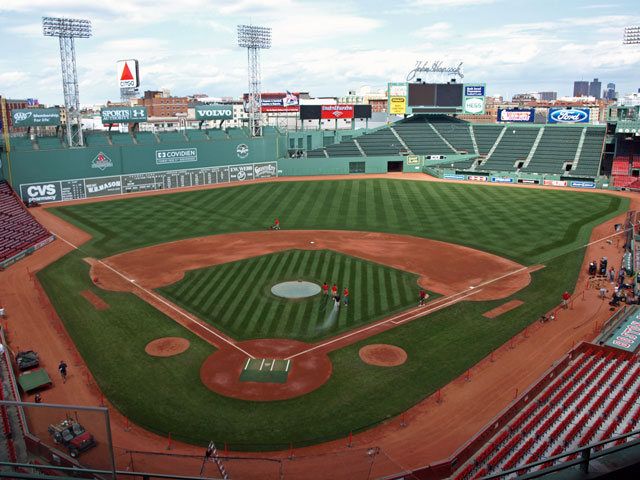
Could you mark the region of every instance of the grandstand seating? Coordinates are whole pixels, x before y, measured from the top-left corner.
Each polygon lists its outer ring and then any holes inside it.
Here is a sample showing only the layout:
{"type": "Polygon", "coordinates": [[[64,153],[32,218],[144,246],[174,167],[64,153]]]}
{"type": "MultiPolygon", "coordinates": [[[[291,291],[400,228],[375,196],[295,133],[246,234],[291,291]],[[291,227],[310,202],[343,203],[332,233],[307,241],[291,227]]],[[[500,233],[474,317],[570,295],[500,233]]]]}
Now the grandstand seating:
{"type": "Polygon", "coordinates": [[[504,135],[499,140],[493,152],[488,156],[486,161],[480,166],[484,170],[489,170],[511,172],[517,171],[517,161],[524,161],[531,150],[540,130],[540,129],[509,125],[506,130],[504,135]]]}
{"type": "Polygon", "coordinates": [[[613,161],[612,168],[612,175],[629,175],[629,171],[630,163],[628,158],[624,157],[616,156],[613,161]]]}
{"type": "Polygon", "coordinates": [[[23,151],[34,150],[34,146],[33,143],[29,137],[10,137],[10,146],[12,151],[23,151]]]}
{"type": "Polygon", "coordinates": [[[190,141],[206,141],[209,139],[204,131],[197,129],[189,129],[185,131],[185,133],[190,141]]]}
{"type": "Polygon", "coordinates": [[[211,129],[206,132],[208,136],[211,140],[225,140],[229,138],[223,129],[211,129]]]}
{"type": "Polygon", "coordinates": [[[85,144],[90,147],[97,146],[110,146],[109,138],[107,136],[106,132],[98,132],[96,133],[85,133],[84,136],[85,144]]]}
{"type": "Polygon", "coordinates": [[[178,143],[187,141],[183,132],[167,132],[157,133],[158,137],[162,143],[178,143]]]}
{"type": "Polygon", "coordinates": [[[29,213],[6,181],[0,179],[0,261],[6,260],[20,253],[39,242],[48,238],[51,236],[29,213]]]}
{"type": "Polygon", "coordinates": [[[157,139],[155,134],[151,132],[135,132],[135,134],[134,135],[138,144],[149,144],[158,143],[158,139],[157,139]]]}
{"type": "MultiPolygon", "coordinates": [[[[613,179],[613,183],[614,187],[621,188],[625,188],[630,187],[639,180],[639,177],[630,175],[617,175],[612,177],[613,179]]],[[[635,188],[637,187],[632,187],[635,188]]]]}
{"type": "Polygon", "coordinates": [[[110,136],[112,141],[112,144],[117,146],[120,145],[133,145],[134,141],[132,135],[129,133],[110,132],[110,136]]]}
{"type": "MultiPolygon", "coordinates": [[[[320,148],[320,149],[311,150],[307,152],[307,157],[310,158],[324,158],[326,157],[324,148],[320,148]]],[[[360,153],[358,150],[357,154],[359,155],[360,153]]],[[[349,156],[354,156],[352,155],[346,155],[349,156]]],[[[357,151],[357,146],[356,149],[357,151]]]]}
{"type": "Polygon", "coordinates": [[[606,129],[604,128],[585,127],[585,136],[580,155],[578,159],[578,163],[570,173],[575,176],[597,176],[599,173],[601,159],[606,129]]]}
{"type": "Polygon", "coordinates": [[[360,151],[352,138],[347,140],[344,140],[338,144],[326,146],[326,151],[330,156],[337,157],[361,157],[362,155],[360,151]]]}
{"type": "Polygon", "coordinates": [[[60,138],[56,136],[44,136],[42,137],[36,137],[39,148],[41,150],[61,149],[64,148],[64,145],[60,138]]]}
{"type": "MultiPolygon", "coordinates": [[[[513,421],[497,432],[495,436],[480,453],[461,466],[457,478],[473,478],[509,469],[521,467],[520,474],[528,471],[527,464],[560,454],[589,444],[631,431],[640,419],[640,364],[637,357],[622,353],[608,352],[595,346],[580,355],[528,404],[513,421]]],[[[544,468],[551,466],[554,462],[546,462],[544,468]]]]}
{"type": "Polygon", "coordinates": [[[229,138],[236,139],[241,139],[246,138],[248,137],[244,129],[237,127],[230,127],[228,128],[227,129],[227,133],[229,137],[229,138]]]}
{"type": "Polygon", "coordinates": [[[563,165],[566,162],[573,162],[579,145],[583,127],[575,127],[553,126],[551,127],[546,127],[535,150],[530,162],[521,169],[522,172],[549,173],[559,174],[564,173],[563,165]]]}

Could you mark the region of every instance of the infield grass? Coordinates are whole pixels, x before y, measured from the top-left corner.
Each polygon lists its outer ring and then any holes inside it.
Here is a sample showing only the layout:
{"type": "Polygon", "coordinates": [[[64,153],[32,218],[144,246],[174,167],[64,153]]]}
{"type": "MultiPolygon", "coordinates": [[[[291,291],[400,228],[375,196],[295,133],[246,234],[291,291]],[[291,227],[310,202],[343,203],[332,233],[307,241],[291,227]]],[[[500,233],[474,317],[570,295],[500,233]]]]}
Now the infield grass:
{"type": "Polygon", "coordinates": [[[97,238],[37,274],[81,354],[109,401],[132,421],[164,436],[171,431],[173,438],[205,445],[211,440],[237,450],[274,450],[311,444],[354,434],[399,414],[464,372],[558,304],[561,291],[573,290],[592,227],[627,210],[628,200],[615,196],[575,192],[426,182],[366,179],[360,180],[305,182],[280,182],[137,198],[55,208],[56,212],[97,238]],[[92,284],[85,255],[102,257],[156,243],[203,235],[262,229],[273,222],[277,217],[286,229],[345,229],[399,233],[459,243],[507,257],[525,264],[544,263],[547,267],[533,273],[531,285],[504,300],[485,302],[462,302],[329,354],[334,368],[327,383],[305,396],[277,402],[252,402],[235,400],[215,394],[201,383],[198,369],[214,349],[132,294],[100,290],[92,284]],[[407,363],[391,369],[364,364],[357,355],[362,345],[387,342],[408,351],[407,363]],[[180,336],[191,340],[191,348],[179,355],[164,358],[150,357],[143,350],[147,342],[165,336],[180,336]],[[482,318],[483,313],[513,298],[524,301],[521,306],[494,319],[482,318]],[[99,312],[78,294],[82,290],[91,290],[112,307],[99,312]]]}
{"type": "MultiPolygon", "coordinates": [[[[290,250],[187,272],[181,281],[155,290],[167,298],[236,340],[241,341],[259,338],[285,338],[308,342],[314,342],[346,332],[417,305],[419,296],[418,275],[332,251],[290,250]],[[342,292],[345,286],[350,290],[349,306],[333,310],[334,301],[321,293],[305,299],[291,300],[274,296],[269,289],[278,282],[305,280],[321,285],[326,281],[331,285],[336,284],[343,304],[342,292]]],[[[438,297],[433,292],[429,292],[431,299],[438,297]]]]}

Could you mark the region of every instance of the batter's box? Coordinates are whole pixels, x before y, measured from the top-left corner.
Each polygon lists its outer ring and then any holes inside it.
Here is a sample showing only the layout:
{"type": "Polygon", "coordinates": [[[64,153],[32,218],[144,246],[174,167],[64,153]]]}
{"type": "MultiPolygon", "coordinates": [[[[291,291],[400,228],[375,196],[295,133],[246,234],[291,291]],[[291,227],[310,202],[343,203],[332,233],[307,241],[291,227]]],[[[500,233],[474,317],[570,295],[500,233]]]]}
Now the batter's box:
{"type": "Polygon", "coordinates": [[[278,383],[286,383],[291,364],[291,360],[270,359],[254,359],[248,358],[245,363],[241,374],[238,381],[249,382],[278,383]]]}

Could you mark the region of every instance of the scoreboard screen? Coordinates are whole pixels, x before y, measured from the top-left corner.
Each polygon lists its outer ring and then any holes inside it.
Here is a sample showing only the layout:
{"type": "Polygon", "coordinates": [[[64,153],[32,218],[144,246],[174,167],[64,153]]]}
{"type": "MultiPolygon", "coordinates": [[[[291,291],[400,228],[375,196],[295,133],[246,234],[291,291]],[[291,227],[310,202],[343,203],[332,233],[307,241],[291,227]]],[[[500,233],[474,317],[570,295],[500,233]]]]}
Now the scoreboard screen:
{"type": "Polygon", "coordinates": [[[415,83],[408,85],[408,105],[411,107],[461,107],[463,102],[463,84],[429,84],[415,83]]]}

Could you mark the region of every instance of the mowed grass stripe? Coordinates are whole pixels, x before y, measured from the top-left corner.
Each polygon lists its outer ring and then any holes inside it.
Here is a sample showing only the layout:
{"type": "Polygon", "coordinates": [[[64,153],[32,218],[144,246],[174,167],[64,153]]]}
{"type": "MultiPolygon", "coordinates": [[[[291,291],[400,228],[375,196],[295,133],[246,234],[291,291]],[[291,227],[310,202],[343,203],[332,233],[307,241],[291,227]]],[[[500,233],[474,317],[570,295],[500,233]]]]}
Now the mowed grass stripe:
{"type": "Polygon", "coordinates": [[[402,304],[402,298],[409,298],[417,287],[418,276],[328,250],[289,250],[206,268],[196,272],[190,272],[182,281],[157,290],[238,341],[265,337],[288,338],[309,342],[314,342],[347,331],[383,316],[387,313],[411,306],[402,304]],[[343,307],[338,311],[337,321],[328,323],[334,304],[332,298],[326,299],[320,294],[304,299],[285,299],[273,295],[270,290],[274,284],[303,278],[321,285],[322,273],[328,271],[330,285],[336,284],[343,304],[343,290],[348,285],[352,300],[348,308],[343,307]],[[183,284],[194,285],[204,277],[217,278],[219,271],[235,280],[231,283],[213,282],[210,288],[204,287],[214,305],[209,307],[207,302],[197,304],[185,304],[182,298],[176,298],[174,293],[188,291],[183,284]],[[399,286],[398,295],[386,297],[384,303],[374,297],[389,294],[380,290],[380,283],[384,291],[392,283],[399,286]],[[383,304],[387,306],[389,312],[382,310],[383,304]]]}

